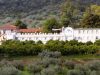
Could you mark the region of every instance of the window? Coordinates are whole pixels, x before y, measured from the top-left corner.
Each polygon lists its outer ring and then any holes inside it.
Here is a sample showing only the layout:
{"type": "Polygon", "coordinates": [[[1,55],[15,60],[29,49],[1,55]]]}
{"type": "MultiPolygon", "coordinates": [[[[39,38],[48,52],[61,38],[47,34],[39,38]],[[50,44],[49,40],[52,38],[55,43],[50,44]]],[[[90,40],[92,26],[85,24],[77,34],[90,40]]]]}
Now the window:
{"type": "Polygon", "coordinates": [[[89,30],[87,30],[87,35],[89,32],[89,30]]]}
{"type": "Polygon", "coordinates": [[[96,30],[96,35],[98,32],[98,30],[96,30]]]}
{"type": "Polygon", "coordinates": [[[36,37],[36,40],[38,40],[38,37],[36,37]]]}
{"type": "Polygon", "coordinates": [[[77,32],[80,33],[80,30],[77,32]]]}
{"type": "Polygon", "coordinates": [[[46,41],[46,36],[45,39],[46,41]]]}
{"type": "Polygon", "coordinates": [[[13,30],[10,31],[13,32],[13,30]]]}
{"type": "Polygon", "coordinates": [[[97,37],[96,35],[96,39],[99,39],[98,35],[97,37]]]}
{"type": "Polygon", "coordinates": [[[18,37],[15,37],[15,40],[18,40],[18,37]]]}
{"type": "Polygon", "coordinates": [[[31,38],[28,39],[31,40],[31,38]]]}
{"type": "Polygon", "coordinates": [[[83,33],[83,30],[81,30],[81,33],[83,33]]]}
{"type": "Polygon", "coordinates": [[[5,34],[5,30],[3,30],[4,35],[5,34]]]}

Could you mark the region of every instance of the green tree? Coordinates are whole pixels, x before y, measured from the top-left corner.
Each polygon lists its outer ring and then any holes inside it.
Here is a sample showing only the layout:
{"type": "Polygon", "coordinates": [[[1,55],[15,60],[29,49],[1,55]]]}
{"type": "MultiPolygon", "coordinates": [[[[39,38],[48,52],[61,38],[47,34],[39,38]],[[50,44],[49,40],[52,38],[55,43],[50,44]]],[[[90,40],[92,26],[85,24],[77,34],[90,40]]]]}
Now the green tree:
{"type": "Polygon", "coordinates": [[[42,44],[44,43],[40,40],[35,43],[37,44],[42,44]]]}
{"type": "Polygon", "coordinates": [[[90,45],[94,44],[90,41],[86,42],[86,45],[90,45]]]}
{"type": "Polygon", "coordinates": [[[54,40],[51,40],[47,42],[45,46],[45,49],[51,51],[62,51],[63,49],[63,45],[61,41],[57,40],[53,41],[54,40]]]}
{"type": "Polygon", "coordinates": [[[27,27],[27,25],[20,20],[18,20],[15,22],[15,26],[17,26],[21,29],[26,29],[27,27]]]}
{"type": "Polygon", "coordinates": [[[100,40],[96,40],[94,44],[98,46],[100,46],[100,40]]]}
{"type": "Polygon", "coordinates": [[[91,9],[92,13],[100,16],[100,6],[98,5],[91,5],[91,9]]]}
{"type": "Polygon", "coordinates": [[[82,23],[81,22],[82,27],[87,28],[97,28],[95,27],[99,28],[100,26],[100,16],[98,15],[92,14],[88,14],[87,16],[83,18],[82,23]]]}
{"type": "Polygon", "coordinates": [[[76,19],[78,18],[77,13],[78,15],[78,10],[74,5],[72,0],[67,0],[65,4],[62,4],[61,13],[62,11],[61,16],[61,24],[65,27],[66,27],[75,23],[76,19]]]}
{"type": "Polygon", "coordinates": [[[60,28],[60,26],[56,19],[54,18],[49,18],[51,19],[47,19],[44,23],[44,24],[43,28],[44,32],[52,32],[52,29],[55,28],[60,28]]]}
{"type": "Polygon", "coordinates": [[[61,21],[62,26],[67,27],[68,27],[68,26],[70,23],[70,19],[68,17],[64,16],[62,16],[61,21]]]}
{"type": "Polygon", "coordinates": [[[100,10],[100,6],[94,5],[92,5],[87,8],[86,9],[86,10],[83,15],[83,17],[81,21],[81,26],[85,28],[96,28],[100,27],[100,15],[99,10],[100,12],[99,8],[100,10]]]}
{"type": "Polygon", "coordinates": [[[79,44],[77,40],[72,40],[67,43],[72,46],[74,45],[78,45],[79,44]]]}

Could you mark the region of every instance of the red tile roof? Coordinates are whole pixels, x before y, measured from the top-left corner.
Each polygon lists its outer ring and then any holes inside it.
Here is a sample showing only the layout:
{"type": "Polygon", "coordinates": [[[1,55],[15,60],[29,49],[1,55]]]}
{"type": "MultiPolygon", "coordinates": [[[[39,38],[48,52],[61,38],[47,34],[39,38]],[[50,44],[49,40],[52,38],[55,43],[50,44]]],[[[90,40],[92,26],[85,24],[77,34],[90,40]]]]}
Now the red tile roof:
{"type": "Polygon", "coordinates": [[[42,30],[41,29],[37,29],[33,28],[34,29],[31,28],[29,29],[19,29],[18,33],[19,32],[26,33],[30,33],[41,32],[42,30]]]}
{"type": "Polygon", "coordinates": [[[35,28],[31,29],[33,28],[25,29],[18,29],[19,28],[18,27],[11,24],[6,24],[2,26],[0,26],[0,29],[7,30],[16,30],[17,28],[18,30],[18,32],[27,33],[33,33],[37,32],[37,33],[42,31],[42,29],[37,29],[35,28]]]}
{"type": "Polygon", "coordinates": [[[6,25],[0,26],[0,29],[7,30],[15,30],[19,27],[17,27],[11,24],[4,24],[6,25]]]}

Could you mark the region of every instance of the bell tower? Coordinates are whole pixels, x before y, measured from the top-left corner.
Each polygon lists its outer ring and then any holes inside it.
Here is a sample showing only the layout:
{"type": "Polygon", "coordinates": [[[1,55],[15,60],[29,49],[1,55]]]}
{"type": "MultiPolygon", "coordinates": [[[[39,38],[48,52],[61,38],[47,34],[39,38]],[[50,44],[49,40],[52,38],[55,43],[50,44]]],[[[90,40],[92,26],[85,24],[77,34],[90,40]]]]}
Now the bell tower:
{"type": "Polygon", "coordinates": [[[69,27],[65,27],[67,28],[64,28],[62,32],[65,36],[66,40],[71,41],[69,40],[73,40],[73,30],[74,32],[73,28],[69,27]]]}

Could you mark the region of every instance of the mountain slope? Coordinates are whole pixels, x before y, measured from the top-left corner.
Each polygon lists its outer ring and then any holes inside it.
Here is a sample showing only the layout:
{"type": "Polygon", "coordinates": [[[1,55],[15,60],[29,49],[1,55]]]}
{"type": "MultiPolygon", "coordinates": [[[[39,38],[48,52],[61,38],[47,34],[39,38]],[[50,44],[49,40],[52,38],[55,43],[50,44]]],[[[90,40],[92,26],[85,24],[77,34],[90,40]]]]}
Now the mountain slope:
{"type": "MultiPolygon", "coordinates": [[[[0,21],[1,25],[3,23],[5,23],[15,20],[16,17],[22,19],[22,21],[23,21],[29,25],[31,26],[29,27],[40,25],[42,24],[42,21],[46,19],[52,15],[58,18],[59,18],[60,12],[61,12],[60,9],[60,5],[64,3],[66,0],[0,0],[0,21]]],[[[100,5],[100,0],[73,0],[74,5],[77,5],[77,2],[79,2],[81,6],[80,7],[84,8],[84,9],[91,4],[96,4],[100,5]]],[[[84,10],[83,11],[84,13],[84,10]]]]}
{"type": "Polygon", "coordinates": [[[63,1],[65,0],[0,0],[0,15],[13,14],[17,14],[26,13],[33,12],[34,13],[38,10],[40,10],[44,8],[45,7],[46,7],[58,4],[62,2],[63,1]]]}
{"type": "MultiPolygon", "coordinates": [[[[25,13],[33,12],[34,13],[38,10],[40,10],[44,8],[45,6],[45,8],[48,7],[47,9],[48,9],[53,6],[57,6],[56,5],[61,3],[67,0],[0,0],[0,15],[3,16],[1,15],[12,14],[16,14],[14,15],[18,14],[25,13]]],[[[100,0],[79,0],[82,4],[83,3],[87,4],[90,3],[100,4],[100,0]]],[[[74,1],[78,1],[78,0],[74,0],[74,1]]]]}

